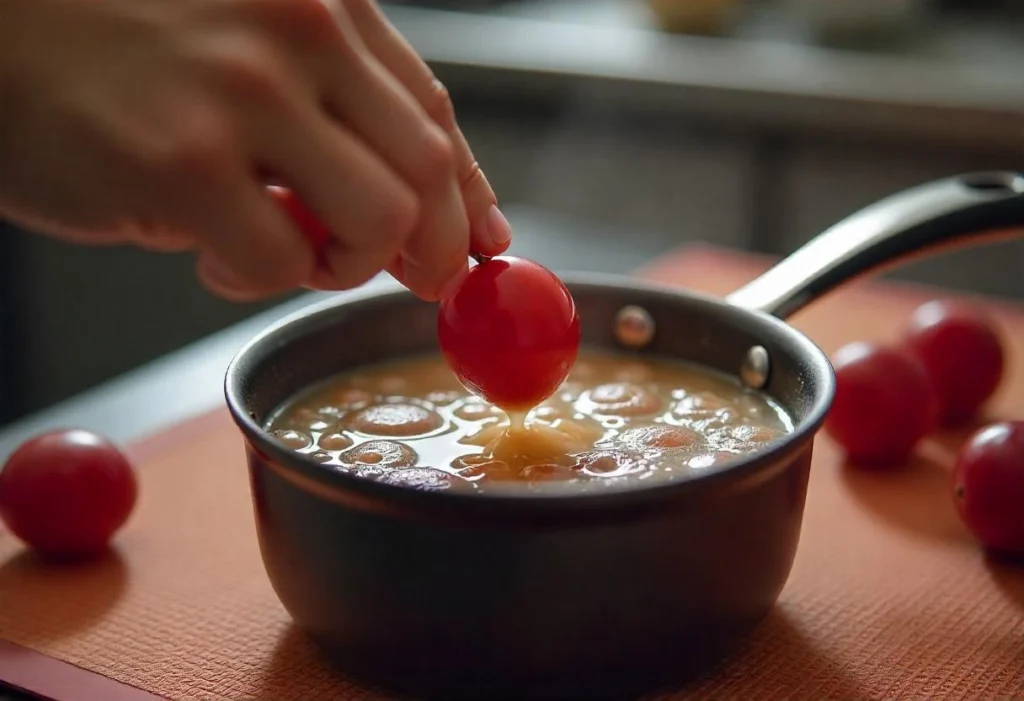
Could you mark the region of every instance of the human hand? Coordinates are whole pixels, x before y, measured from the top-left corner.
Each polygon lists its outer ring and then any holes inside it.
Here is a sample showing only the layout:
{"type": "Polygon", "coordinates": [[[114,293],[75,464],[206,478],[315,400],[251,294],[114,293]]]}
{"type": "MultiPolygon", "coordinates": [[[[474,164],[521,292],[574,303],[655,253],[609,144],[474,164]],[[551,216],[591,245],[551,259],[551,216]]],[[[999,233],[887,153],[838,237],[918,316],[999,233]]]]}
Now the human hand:
{"type": "Polygon", "coordinates": [[[132,244],[159,250],[196,250],[200,280],[229,299],[255,299],[304,285],[325,289],[351,289],[386,269],[418,295],[433,300],[467,269],[469,252],[496,255],[508,247],[510,231],[456,121],[450,100],[424,63],[371,0],[0,0],[0,212],[16,223],[69,240],[97,244],[132,244]],[[286,185],[333,235],[321,258],[265,187],[270,181],[286,185]]]}

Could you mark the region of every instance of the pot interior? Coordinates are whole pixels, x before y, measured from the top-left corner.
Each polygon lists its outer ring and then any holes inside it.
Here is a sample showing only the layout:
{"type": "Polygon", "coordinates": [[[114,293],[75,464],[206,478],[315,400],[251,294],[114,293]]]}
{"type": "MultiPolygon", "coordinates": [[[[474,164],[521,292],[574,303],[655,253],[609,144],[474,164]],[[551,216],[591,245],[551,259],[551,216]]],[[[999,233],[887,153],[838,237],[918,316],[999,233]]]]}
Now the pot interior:
{"type": "MultiPolygon", "coordinates": [[[[828,358],[802,334],[774,317],[740,309],[715,298],[652,286],[619,276],[564,275],[579,310],[584,349],[657,356],[693,362],[737,378],[752,346],[762,346],[767,352],[769,367],[767,383],[762,389],[785,410],[794,423],[794,436],[818,429],[831,400],[834,380],[828,358]],[[646,309],[656,325],[650,343],[639,351],[623,347],[615,337],[616,315],[628,304],[646,309]]],[[[255,339],[239,353],[228,372],[226,389],[229,403],[244,422],[251,419],[250,429],[263,426],[272,412],[293,395],[338,373],[361,366],[439,352],[436,329],[437,307],[400,289],[380,293],[344,293],[283,319],[255,339]]]]}

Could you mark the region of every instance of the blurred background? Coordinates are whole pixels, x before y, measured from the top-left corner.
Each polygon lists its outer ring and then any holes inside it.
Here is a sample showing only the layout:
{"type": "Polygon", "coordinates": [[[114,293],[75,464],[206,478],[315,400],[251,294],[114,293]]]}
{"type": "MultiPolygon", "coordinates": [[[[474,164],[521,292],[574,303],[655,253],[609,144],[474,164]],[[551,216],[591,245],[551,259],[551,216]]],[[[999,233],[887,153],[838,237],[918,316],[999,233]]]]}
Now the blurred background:
{"type": "MultiPolygon", "coordinates": [[[[777,255],[787,253],[832,223],[894,190],[958,172],[994,168],[1022,168],[1024,155],[1024,2],[1007,0],[447,0],[383,3],[388,13],[449,87],[465,130],[517,233],[512,252],[536,258],[552,268],[624,272],[673,247],[700,242],[777,255]]],[[[0,425],[105,381],[280,302],[237,306],[219,301],[194,282],[191,257],[76,247],[0,227],[0,425]]],[[[1018,300],[1024,298],[1023,242],[980,247],[918,262],[889,276],[1018,300]]]]}

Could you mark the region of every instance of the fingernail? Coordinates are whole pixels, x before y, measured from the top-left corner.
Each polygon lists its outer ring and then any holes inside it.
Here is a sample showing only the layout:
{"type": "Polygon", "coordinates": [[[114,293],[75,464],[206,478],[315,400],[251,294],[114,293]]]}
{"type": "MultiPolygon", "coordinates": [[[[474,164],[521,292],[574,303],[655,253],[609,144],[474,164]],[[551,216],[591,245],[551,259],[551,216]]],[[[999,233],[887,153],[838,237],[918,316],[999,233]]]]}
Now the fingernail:
{"type": "Polygon", "coordinates": [[[510,224],[503,214],[496,205],[491,205],[487,215],[487,234],[493,244],[499,246],[506,244],[511,239],[512,233],[510,224]]]}
{"type": "Polygon", "coordinates": [[[467,264],[458,271],[451,279],[442,286],[440,293],[440,299],[444,300],[449,298],[455,294],[465,279],[469,272],[469,268],[467,264]]]}

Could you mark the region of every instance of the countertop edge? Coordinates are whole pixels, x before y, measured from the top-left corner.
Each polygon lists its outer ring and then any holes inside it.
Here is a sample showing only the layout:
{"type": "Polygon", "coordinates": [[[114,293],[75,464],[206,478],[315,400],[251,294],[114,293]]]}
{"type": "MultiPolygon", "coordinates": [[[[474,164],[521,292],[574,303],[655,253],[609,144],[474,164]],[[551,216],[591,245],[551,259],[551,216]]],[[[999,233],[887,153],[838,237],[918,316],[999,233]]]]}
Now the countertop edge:
{"type": "Polygon", "coordinates": [[[387,11],[394,24],[451,86],[565,98],[568,90],[597,90],[613,99],[628,97],[645,108],[681,110],[802,127],[818,126],[833,130],[869,130],[911,134],[917,138],[936,138],[992,144],[1024,142],[1024,74],[990,62],[962,63],[934,58],[875,54],[753,40],[677,36],[645,29],[586,25],[524,18],[389,5],[387,11]]]}

